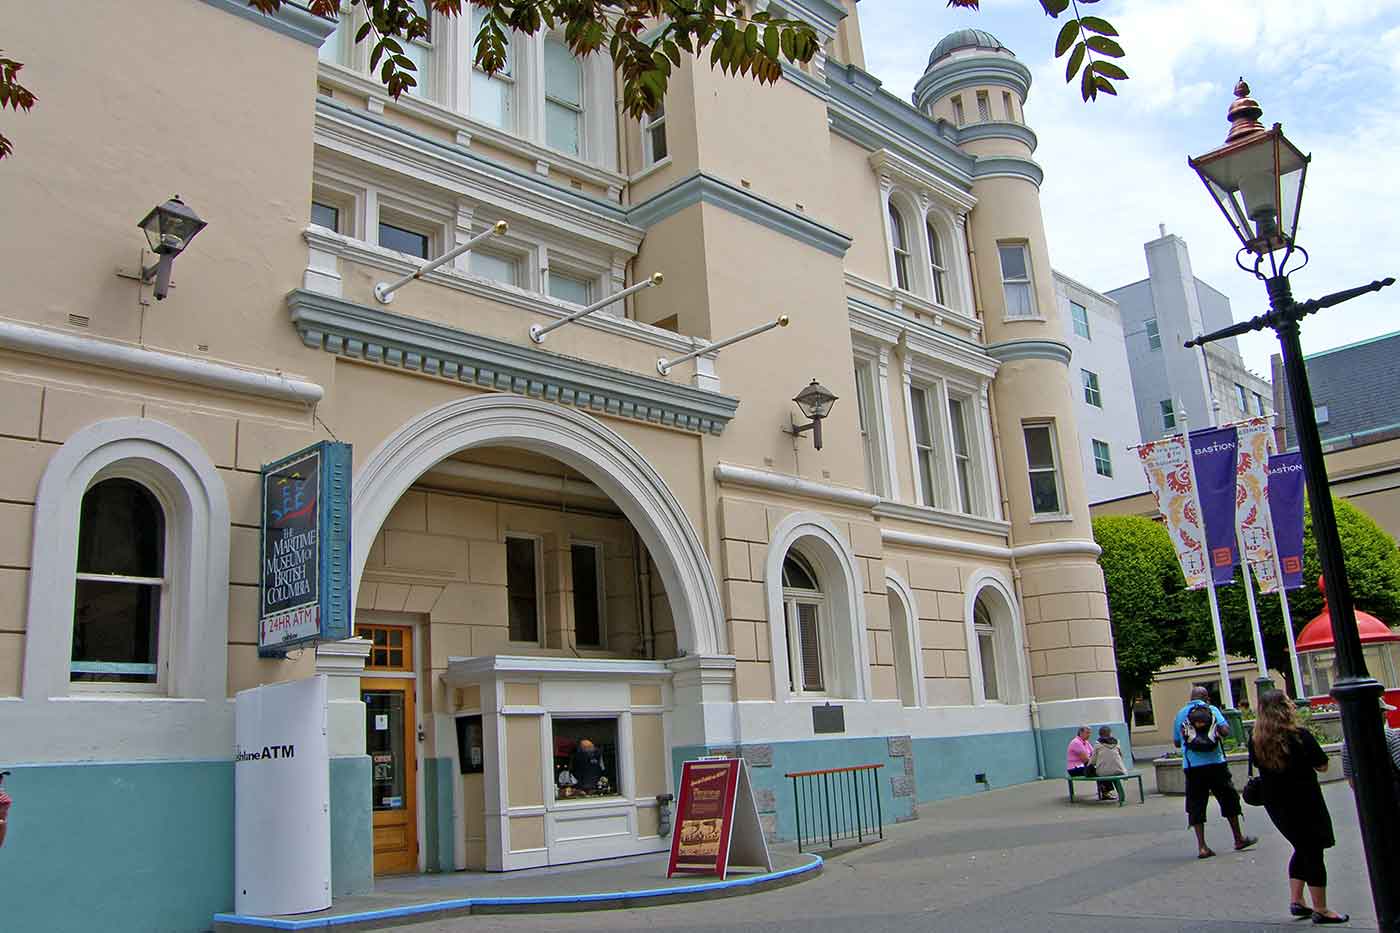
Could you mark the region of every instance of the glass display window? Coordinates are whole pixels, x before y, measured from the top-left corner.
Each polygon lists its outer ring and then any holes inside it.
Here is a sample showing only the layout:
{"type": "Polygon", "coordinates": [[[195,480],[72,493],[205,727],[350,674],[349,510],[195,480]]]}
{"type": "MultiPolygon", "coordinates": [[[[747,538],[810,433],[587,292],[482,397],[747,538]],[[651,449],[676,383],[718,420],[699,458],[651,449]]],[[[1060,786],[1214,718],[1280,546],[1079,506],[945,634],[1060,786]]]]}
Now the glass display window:
{"type": "Polygon", "coordinates": [[[619,726],[617,717],[589,718],[556,718],[552,720],[553,755],[552,770],[556,800],[619,796],[622,792],[618,766],[619,726]]]}

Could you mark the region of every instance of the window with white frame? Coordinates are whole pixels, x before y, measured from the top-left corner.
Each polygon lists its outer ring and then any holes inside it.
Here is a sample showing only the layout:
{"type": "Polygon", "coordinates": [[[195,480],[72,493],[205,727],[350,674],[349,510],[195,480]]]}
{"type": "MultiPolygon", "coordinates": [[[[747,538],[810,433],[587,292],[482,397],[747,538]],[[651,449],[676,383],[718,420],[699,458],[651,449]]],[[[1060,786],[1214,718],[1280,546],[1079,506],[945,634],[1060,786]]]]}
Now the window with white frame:
{"type": "Polygon", "coordinates": [[[1108,444],[1098,439],[1091,439],[1095,470],[1098,475],[1111,478],[1113,474],[1111,452],[1108,444]]]}
{"type": "Polygon", "coordinates": [[[1154,318],[1149,318],[1145,324],[1145,329],[1148,341],[1149,350],[1156,351],[1160,350],[1162,345],[1157,320],[1154,318]]]}
{"type": "Polygon", "coordinates": [[[1031,278],[1031,269],[1027,246],[1023,243],[1004,243],[998,245],[1006,312],[1007,318],[1033,318],[1036,314],[1031,278]]]}
{"type": "Polygon", "coordinates": [[[410,40],[402,40],[403,55],[413,62],[415,69],[412,73],[417,83],[414,87],[408,89],[408,93],[431,99],[435,96],[432,78],[433,39],[432,35],[433,15],[427,6],[426,0],[409,0],[414,12],[428,23],[430,29],[426,35],[410,40]]]}
{"type": "Polygon", "coordinates": [[[641,129],[643,145],[643,166],[650,166],[666,158],[668,153],[665,119],[666,115],[663,101],[652,111],[644,115],[641,121],[641,129]]]}
{"type": "Polygon", "coordinates": [[[593,280],[588,276],[551,268],[549,274],[549,295],[557,299],[581,306],[589,305],[593,300],[593,280]]]}
{"type": "Polygon", "coordinates": [[[324,40],[318,50],[318,58],[324,62],[345,66],[350,64],[352,39],[355,27],[353,20],[353,12],[347,0],[340,0],[337,26],[333,33],[324,40]]]}
{"type": "Polygon", "coordinates": [[[574,542],[571,546],[572,598],[574,626],[574,641],[577,646],[587,648],[605,648],[606,644],[605,595],[602,548],[599,544],[574,542]]]}
{"type": "Polygon", "coordinates": [[[502,68],[493,74],[488,74],[475,65],[476,43],[484,22],[484,8],[473,5],[471,15],[470,48],[466,59],[472,62],[469,90],[470,102],[470,113],[473,118],[502,129],[511,130],[514,125],[516,83],[514,75],[516,50],[513,35],[505,33],[505,62],[502,68]]]}
{"type": "Polygon", "coordinates": [[[509,636],[509,641],[536,644],[540,642],[540,621],[543,602],[541,567],[541,540],[535,537],[520,535],[507,535],[505,540],[509,636]]]}
{"type": "Polygon", "coordinates": [[[341,208],[337,205],[327,203],[313,199],[311,205],[310,222],[335,232],[341,232],[341,208]]]}
{"type": "Polygon", "coordinates": [[[1071,300],[1070,305],[1074,334],[1087,340],[1091,338],[1088,316],[1086,307],[1071,300]]]}
{"type": "Polygon", "coordinates": [[[517,258],[508,254],[494,252],[475,248],[470,252],[469,269],[472,274],[498,283],[515,286],[520,285],[519,276],[520,263],[517,258]]]}
{"type": "Polygon", "coordinates": [[[1086,369],[1081,369],[1081,376],[1084,399],[1086,403],[1095,407],[1103,408],[1102,398],[1099,381],[1097,374],[1086,369]]]}
{"type": "Polygon", "coordinates": [[[854,370],[858,416],[865,470],[866,490],[879,495],[882,491],[880,453],[880,446],[877,432],[878,418],[875,401],[875,382],[874,367],[871,361],[857,359],[854,370]]]}
{"type": "Polygon", "coordinates": [[[827,691],[830,680],[830,647],[825,643],[824,620],[826,600],[811,564],[797,550],[789,550],[783,561],[782,576],[790,687],[796,694],[821,694],[827,691]]]}
{"type": "Polygon", "coordinates": [[[973,627],[981,669],[984,700],[990,702],[1001,702],[1001,691],[998,670],[997,634],[990,610],[983,596],[979,594],[974,603],[973,616],[973,627]]]}
{"type": "Polygon", "coordinates": [[[390,219],[385,219],[386,213],[382,211],[378,226],[378,242],[381,247],[426,260],[430,255],[432,236],[425,228],[417,227],[411,219],[390,215],[390,219]]]}
{"type": "Polygon", "coordinates": [[[910,406],[913,425],[916,481],[921,504],[931,507],[938,506],[937,458],[933,427],[936,423],[935,410],[931,403],[936,396],[936,389],[930,386],[911,385],[909,391],[910,406]]]}
{"type": "Polygon", "coordinates": [[[574,156],[582,155],[583,148],[584,105],[583,70],[581,63],[559,37],[551,35],[546,37],[543,45],[545,93],[545,141],[549,147],[574,156]]]}
{"type": "Polygon", "coordinates": [[[152,490],[129,478],[109,478],[93,484],[82,497],[79,532],[70,675],[73,682],[156,686],[160,681],[167,654],[162,619],[165,597],[166,520],[164,510],[152,490]]]}
{"type": "Polygon", "coordinates": [[[971,404],[967,400],[950,395],[948,402],[950,429],[950,446],[954,464],[960,511],[969,514],[977,514],[980,510],[977,492],[978,488],[974,468],[973,448],[969,442],[969,432],[968,409],[971,404]]]}
{"type": "Polygon", "coordinates": [[[1158,402],[1163,424],[1163,429],[1169,431],[1176,428],[1177,423],[1173,400],[1171,399],[1165,399],[1158,402]]]}
{"type": "Polygon", "coordinates": [[[1035,515],[1057,515],[1062,513],[1062,492],[1060,482],[1054,426],[1050,421],[1022,425],[1027,456],[1032,508],[1035,515]]]}
{"type": "Polygon", "coordinates": [[[891,247],[893,254],[896,287],[907,291],[910,287],[910,273],[911,251],[904,218],[896,205],[891,201],[888,211],[890,224],[891,247]]]}
{"type": "Polygon", "coordinates": [[[1260,393],[1254,391],[1253,395],[1255,412],[1256,415],[1261,417],[1265,415],[1265,410],[1264,401],[1260,393]]]}
{"type": "Polygon", "coordinates": [[[930,266],[933,289],[932,297],[939,305],[947,305],[945,280],[947,274],[942,243],[935,226],[932,222],[927,222],[926,229],[930,254],[930,266]]]}
{"type": "Polygon", "coordinates": [[[1003,92],[1002,97],[1005,116],[1006,121],[1015,123],[1017,119],[1015,114],[1012,96],[1010,92],[1003,92]]]}

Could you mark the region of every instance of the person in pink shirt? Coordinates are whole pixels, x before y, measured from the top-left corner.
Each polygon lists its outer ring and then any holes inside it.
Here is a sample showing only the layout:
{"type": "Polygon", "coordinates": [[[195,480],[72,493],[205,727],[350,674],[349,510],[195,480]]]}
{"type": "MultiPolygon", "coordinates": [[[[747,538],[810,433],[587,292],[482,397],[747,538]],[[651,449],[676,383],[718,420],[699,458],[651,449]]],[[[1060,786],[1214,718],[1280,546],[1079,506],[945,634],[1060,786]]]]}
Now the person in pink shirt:
{"type": "Polygon", "coordinates": [[[1072,776],[1092,776],[1093,772],[1087,768],[1093,753],[1093,747],[1089,740],[1092,730],[1087,726],[1081,726],[1068,746],[1066,763],[1067,773],[1072,776]]]}

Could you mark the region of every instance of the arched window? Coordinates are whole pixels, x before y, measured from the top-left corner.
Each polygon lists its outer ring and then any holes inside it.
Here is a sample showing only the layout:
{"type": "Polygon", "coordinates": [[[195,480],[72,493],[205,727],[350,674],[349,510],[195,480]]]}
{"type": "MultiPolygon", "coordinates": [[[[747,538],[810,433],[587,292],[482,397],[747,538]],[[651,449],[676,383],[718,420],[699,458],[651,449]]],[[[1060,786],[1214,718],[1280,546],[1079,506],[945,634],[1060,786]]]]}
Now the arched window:
{"type": "Polygon", "coordinates": [[[92,485],[83,497],[80,517],[70,674],[72,681],[132,684],[157,684],[167,653],[162,647],[164,628],[161,623],[166,585],[165,573],[166,523],[164,510],[154,494],[142,484],[126,478],[109,478],[92,485]]]}
{"type": "Polygon", "coordinates": [[[930,253],[930,265],[933,290],[932,298],[940,305],[947,305],[945,285],[946,267],[942,245],[936,229],[932,222],[927,222],[926,228],[930,253]]]}
{"type": "Polygon", "coordinates": [[[907,233],[903,218],[896,206],[891,202],[889,209],[890,230],[896,284],[898,288],[908,290],[910,286],[910,259],[911,255],[907,233]]]}
{"type": "Polygon", "coordinates": [[[905,707],[919,706],[918,693],[919,674],[916,668],[911,628],[918,623],[911,615],[910,606],[894,585],[887,585],[887,595],[892,653],[895,663],[896,683],[901,704],[905,707]]]}
{"type": "Polygon", "coordinates": [[[1002,702],[998,670],[997,632],[984,594],[979,594],[974,605],[973,616],[973,624],[981,666],[984,699],[990,702],[1002,702]]]}
{"type": "Polygon", "coordinates": [[[829,682],[830,652],[823,635],[825,600],[816,575],[808,561],[798,551],[790,550],[784,559],[782,574],[785,622],[787,631],[788,663],[791,680],[791,688],[794,693],[826,693],[829,682]]]}
{"type": "Polygon", "coordinates": [[[544,43],[545,112],[546,144],[552,148],[573,156],[580,156],[583,152],[584,96],[582,64],[558,37],[548,36],[544,43]]]}

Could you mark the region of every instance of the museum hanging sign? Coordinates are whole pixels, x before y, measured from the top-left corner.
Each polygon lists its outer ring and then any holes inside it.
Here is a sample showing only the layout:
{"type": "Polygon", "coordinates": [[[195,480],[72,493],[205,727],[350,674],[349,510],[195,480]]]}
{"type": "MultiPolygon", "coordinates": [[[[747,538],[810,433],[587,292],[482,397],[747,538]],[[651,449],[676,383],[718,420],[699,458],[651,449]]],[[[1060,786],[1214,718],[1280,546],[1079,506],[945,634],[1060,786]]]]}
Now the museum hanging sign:
{"type": "Polygon", "coordinates": [[[680,794],[667,874],[668,879],[678,873],[715,874],[723,880],[732,867],[760,868],[772,871],[771,858],[758,816],[756,802],[743,760],[714,758],[684,762],[680,786],[680,794]]]}
{"type": "Polygon", "coordinates": [[[289,649],[312,642],[338,640],[350,637],[350,529],[351,445],[335,442],[321,442],[268,465],[261,469],[262,506],[261,511],[259,656],[283,657],[289,649]]]}

